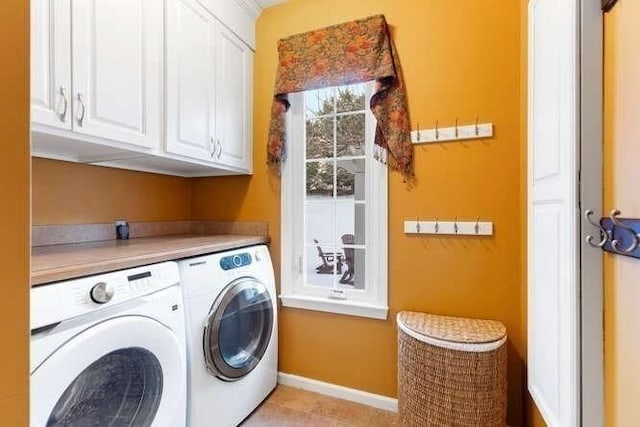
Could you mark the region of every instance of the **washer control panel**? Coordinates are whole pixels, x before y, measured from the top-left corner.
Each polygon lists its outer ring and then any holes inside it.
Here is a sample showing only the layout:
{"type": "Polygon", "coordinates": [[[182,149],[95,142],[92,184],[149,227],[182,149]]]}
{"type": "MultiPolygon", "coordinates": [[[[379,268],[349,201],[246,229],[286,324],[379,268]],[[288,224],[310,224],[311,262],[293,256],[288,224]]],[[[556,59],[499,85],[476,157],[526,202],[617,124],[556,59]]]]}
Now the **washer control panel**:
{"type": "Polygon", "coordinates": [[[154,286],[157,286],[158,276],[159,275],[156,271],[152,270],[145,270],[147,271],[137,272],[135,274],[127,275],[127,281],[129,288],[133,293],[142,294],[147,293],[153,290],[154,286]]]}
{"type": "Polygon", "coordinates": [[[31,329],[68,319],[140,297],[151,294],[179,283],[180,279],[177,264],[173,261],[139,267],[61,282],[31,288],[31,329]]]}
{"type": "Polygon", "coordinates": [[[228,256],[222,257],[220,260],[220,266],[224,271],[229,270],[250,265],[252,262],[252,258],[249,253],[245,252],[246,253],[238,253],[228,256]]]}

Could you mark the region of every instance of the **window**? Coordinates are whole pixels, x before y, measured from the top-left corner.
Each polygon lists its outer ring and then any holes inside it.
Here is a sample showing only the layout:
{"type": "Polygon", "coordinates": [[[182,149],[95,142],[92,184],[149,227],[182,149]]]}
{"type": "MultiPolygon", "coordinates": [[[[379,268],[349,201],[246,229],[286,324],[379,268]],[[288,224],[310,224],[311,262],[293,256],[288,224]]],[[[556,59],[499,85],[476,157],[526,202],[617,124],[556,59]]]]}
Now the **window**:
{"type": "Polygon", "coordinates": [[[376,122],[367,104],[373,92],[373,83],[360,84],[308,91],[291,95],[291,111],[287,118],[287,131],[289,136],[288,155],[283,167],[282,188],[282,300],[284,306],[386,319],[387,311],[387,167],[374,159],[374,139],[376,122]]]}

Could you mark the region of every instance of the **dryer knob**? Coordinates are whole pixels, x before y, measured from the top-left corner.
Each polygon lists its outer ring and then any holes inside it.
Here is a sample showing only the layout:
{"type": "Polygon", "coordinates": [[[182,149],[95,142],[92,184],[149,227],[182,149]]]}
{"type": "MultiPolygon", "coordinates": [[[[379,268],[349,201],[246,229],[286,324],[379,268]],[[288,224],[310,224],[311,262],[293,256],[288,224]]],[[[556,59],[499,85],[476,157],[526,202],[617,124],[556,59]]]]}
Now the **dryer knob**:
{"type": "Polygon", "coordinates": [[[90,291],[90,297],[92,301],[98,304],[104,304],[109,302],[113,298],[115,291],[112,286],[104,282],[99,282],[92,287],[90,291]]]}
{"type": "Polygon", "coordinates": [[[262,257],[260,251],[256,251],[254,255],[255,260],[259,262],[260,260],[261,262],[262,257]]]}

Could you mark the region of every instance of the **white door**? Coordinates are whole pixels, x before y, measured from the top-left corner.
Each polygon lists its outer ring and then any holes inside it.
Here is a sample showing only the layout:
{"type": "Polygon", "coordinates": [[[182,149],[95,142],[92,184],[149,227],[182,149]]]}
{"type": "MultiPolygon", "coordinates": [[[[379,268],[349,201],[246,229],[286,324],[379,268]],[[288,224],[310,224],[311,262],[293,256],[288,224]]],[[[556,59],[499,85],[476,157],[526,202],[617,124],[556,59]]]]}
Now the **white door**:
{"type": "Polygon", "coordinates": [[[530,393],[548,425],[553,426],[571,427],[580,425],[580,317],[579,294],[580,286],[579,265],[580,261],[579,240],[579,186],[578,181],[580,133],[579,58],[579,0],[530,0],[529,5],[529,73],[528,188],[528,385],[530,393]]]}
{"type": "Polygon", "coordinates": [[[112,0],[108,1],[85,0],[73,2],[73,76],[74,130],[80,133],[144,147],[153,147],[159,144],[162,114],[162,57],[163,17],[162,2],[154,0],[112,0]]]}
{"type": "Polygon", "coordinates": [[[30,9],[31,15],[31,122],[42,124],[64,129],[71,129],[71,24],[71,0],[32,0],[30,9]]]}
{"type": "Polygon", "coordinates": [[[167,7],[166,114],[167,125],[166,150],[171,153],[211,162],[216,154],[214,119],[215,95],[215,60],[214,56],[215,20],[207,11],[194,0],[168,0],[167,7]]]}
{"type": "Polygon", "coordinates": [[[217,122],[216,144],[218,144],[215,160],[222,165],[249,171],[252,165],[251,117],[252,67],[252,50],[237,37],[223,26],[218,24],[216,43],[218,65],[217,82],[218,91],[216,116],[217,122]]]}
{"type": "Polygon", "coordinates": [[[96,324],[63,344],[30,373],[30,413],[32,426],[59,425],[139,425],[154,426],[183,425],[185,416],[180,397],[186,393],[186,365],[180,343],[174,334],[163,324],[142,316],[124,316],[96,324]]]}

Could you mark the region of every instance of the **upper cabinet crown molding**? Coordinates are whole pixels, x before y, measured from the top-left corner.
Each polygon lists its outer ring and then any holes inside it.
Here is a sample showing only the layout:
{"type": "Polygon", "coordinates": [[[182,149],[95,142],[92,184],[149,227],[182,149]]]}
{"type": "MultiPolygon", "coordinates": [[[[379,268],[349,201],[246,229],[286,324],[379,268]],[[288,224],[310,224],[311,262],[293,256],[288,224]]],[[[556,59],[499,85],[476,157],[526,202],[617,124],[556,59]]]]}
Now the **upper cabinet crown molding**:
{"type": "Polygon", "coordinates": [[[256,0],[259,6],[263,9],[279,4],[284,3],[289,0],[256,0]]]}
{"type": "Polygon", "coordinates": [[[254,20],[258,18],[263,9],[256,1],[252,0],[235,0],[254,20]]]}
{"type": "Polygon", "coordinates": [[[223,1],[219,0],[198,0],[212,15],[226,27],[235,34],[254,51],[256,44],[255,37],[255,22],[262,9],[252,0],[227,0],[223,1]]]}

